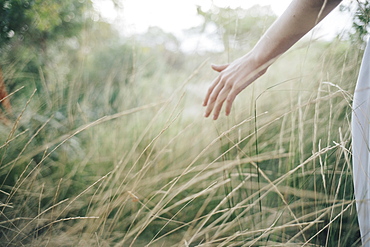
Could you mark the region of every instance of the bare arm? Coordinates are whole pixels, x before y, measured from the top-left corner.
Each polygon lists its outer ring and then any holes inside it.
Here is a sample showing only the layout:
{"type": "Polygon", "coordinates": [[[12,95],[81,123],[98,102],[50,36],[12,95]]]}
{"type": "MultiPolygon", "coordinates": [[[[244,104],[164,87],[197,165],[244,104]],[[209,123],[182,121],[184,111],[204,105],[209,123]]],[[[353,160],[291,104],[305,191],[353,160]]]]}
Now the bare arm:
{"type": "Polygon", "coordinates": [[[208,91],[202,105],[206,106],[205,117],[208,117],[213,112],[213,119],[217,119],[221,110],[223,104],[226,100],[226,115],[230,114],[232,104],[238,94],[250,84],[266,72],[267,68],[282,54],[288,50],[292,46],[300,39],[339,4],[342,0],[293,0],[287,9],[266,32],[255,46],[249,53],[229,64],[219,66],[213,65],[212,68],[220,73],[213,82],[208,91]]]}

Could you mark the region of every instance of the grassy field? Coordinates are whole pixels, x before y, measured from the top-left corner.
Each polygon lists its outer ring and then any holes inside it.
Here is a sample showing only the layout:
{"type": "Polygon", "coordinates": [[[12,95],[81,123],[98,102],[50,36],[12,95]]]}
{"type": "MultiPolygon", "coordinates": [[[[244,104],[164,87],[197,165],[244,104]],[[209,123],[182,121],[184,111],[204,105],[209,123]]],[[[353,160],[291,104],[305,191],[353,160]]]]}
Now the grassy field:
{"type": "Polygon", "coordinates": [[[360,246],[352,183],[350,118],[352,97],[362,50],[356,50],[346,41],[325,42],[304,40],[276,62],[264,76],[238,96],[231,116],[214,121],[202,117],[201,101],[207,87],[216,74],[209,69],[210,62],[223,63],[240,55],[240,51],[231,50],[226,53],[178,54],[164,50],[147,48],[132,44],[121,47],[98,50],[92,55],[80,53],[73,73],[65,73],[68,54],[51,64],[35,78],[17,72],[23,64],[14,64],[4,67],[4,76],[8,81],[23,78],[26,83],[17,85],[10,96],[13,106],[10,125],[0,125],[1,139],[0,197],[1,204],[0,241],[3,246],[343,246],[360,246]],[[108,65],[98,60],[106,61],[105,53],[113,55],[108,65]],[[36,86],[32,81],[43,81],[44,73],[49,80],[36,86]]]}

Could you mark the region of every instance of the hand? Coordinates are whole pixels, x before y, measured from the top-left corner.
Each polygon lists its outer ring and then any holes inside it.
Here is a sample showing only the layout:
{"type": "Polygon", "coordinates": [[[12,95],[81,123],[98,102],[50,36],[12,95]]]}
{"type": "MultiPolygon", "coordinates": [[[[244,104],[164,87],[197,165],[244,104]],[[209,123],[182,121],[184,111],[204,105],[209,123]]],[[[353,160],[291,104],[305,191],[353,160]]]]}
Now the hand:
{"type": "Polygon", "coordinates": [[[230,64],[222,65],[212,65],[212,69],[220,73],[210,86],[202,105],[206,107],[204,116],[207,117],[213,112],[213,119],[216,120],[219,115],[224,102],[226,101],[226,107],[225,112],[227,117],[230,114],[232,105],[237,95],[244,89],[267,71],[267,66],[260,65],[256,60],[252,59],[250,55],[247,55],[236,60],[230,64]]]}

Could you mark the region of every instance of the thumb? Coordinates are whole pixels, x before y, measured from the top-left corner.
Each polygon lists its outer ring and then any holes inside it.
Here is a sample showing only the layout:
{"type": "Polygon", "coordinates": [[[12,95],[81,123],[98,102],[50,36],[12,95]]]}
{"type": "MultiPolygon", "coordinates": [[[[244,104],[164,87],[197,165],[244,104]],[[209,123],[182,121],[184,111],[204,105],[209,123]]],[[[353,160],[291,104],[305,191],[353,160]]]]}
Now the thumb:
{"type": "Polygon", "coordinates": [[[220,65],[216,65],[212,64],[211,66],[213,70],[218,71],[216,72],[220,72],[227,68],[229,65],[230,64],[220,65]]]}

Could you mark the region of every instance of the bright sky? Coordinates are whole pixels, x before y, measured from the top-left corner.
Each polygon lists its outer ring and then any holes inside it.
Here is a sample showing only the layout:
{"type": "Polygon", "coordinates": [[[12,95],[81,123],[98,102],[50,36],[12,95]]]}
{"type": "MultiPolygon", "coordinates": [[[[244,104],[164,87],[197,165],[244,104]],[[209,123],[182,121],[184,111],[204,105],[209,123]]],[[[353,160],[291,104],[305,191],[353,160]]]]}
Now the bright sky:
{"type": "Polygon", "coordinates": [[[290,0],[220,0],[155,0],[157,1],[149,0],[122,0],[124,5],[124,17],[126,21],[132,25],[131,27],[140,31],[146,29],[148,25],[159,26],[166,31],[171,32],[176,32],[179,30],[189,28],[200,24],[201,19],[197,16],[196,5],[201,6],[203,10],[211,9],[210,8],[213,4],[220,7],[230,7],[235,8],[237,7],[248,8],[256,4],[265,5],[271,4],[271,6],[276,13],[281,14],[284,9],[288,6],[290,0]]]}
{"type": "MultiPolygon", "coordinates": [[[[113,23],[120,23],[120,28],[123,33],[141,33],[146,31],[148,27],[153,26],[161,27],[164,31],[179,34],[183,30],[199,25],[202,19],[196,14],[196,5],[201,6],[203,10],[209,9],[213,4],[219,7],[230,7],[234,8],[238,7],[247,8],[257,4],[262,5],[270,5],[272,9],[277,15],[281,15],[292,0],[154,0],[121,0],[123,8],[117,14],[111,0],[93,0],[95,7],[100,10],[102,17],[113,23]]],[[[330,14],[320,25],[321,35],[326,34],[328,39],[333,36],[351,23],[351,16],[339,12],[338,7],[337,10],[330,14]]]]}

